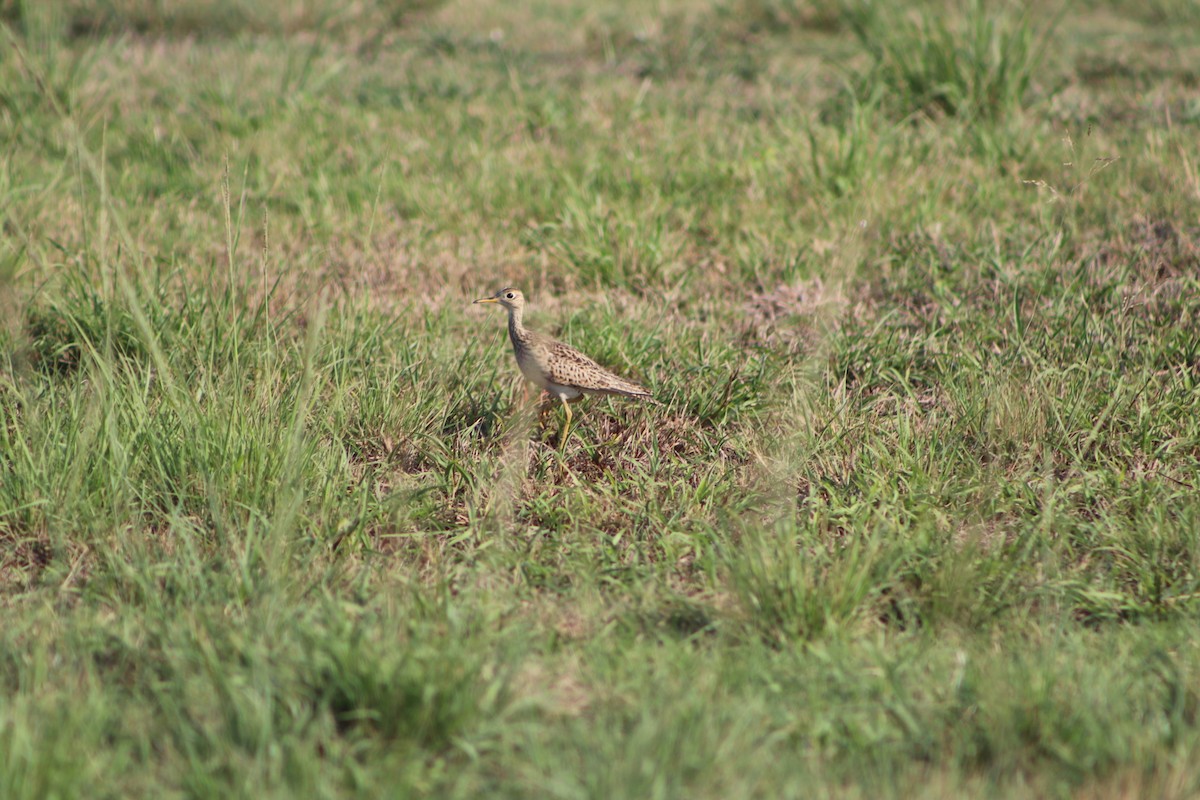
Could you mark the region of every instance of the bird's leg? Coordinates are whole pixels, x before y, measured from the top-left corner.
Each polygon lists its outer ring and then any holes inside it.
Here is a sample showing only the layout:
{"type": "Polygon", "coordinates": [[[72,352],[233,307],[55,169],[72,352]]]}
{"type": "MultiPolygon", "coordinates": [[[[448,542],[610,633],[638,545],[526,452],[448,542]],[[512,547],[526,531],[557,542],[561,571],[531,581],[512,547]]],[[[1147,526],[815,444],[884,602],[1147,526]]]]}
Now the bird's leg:
{"type": "Polygon", "coordinates": [[[562,397],[562,403],[566,413],[566,419],[564,425],[562,434],[560,438],[560,444],[565,447],[565,445],[572,418],[572,412],[568,400],[564,397],[562,397]]]}
{"type": "Polygon", "coordinates": [[[549,402],[551,395],[547,390],[541,390],[540,394],[537,401],[536,410],[539,424],[544,424],[544,419],[547,412],[553,410],[549,402]]]}

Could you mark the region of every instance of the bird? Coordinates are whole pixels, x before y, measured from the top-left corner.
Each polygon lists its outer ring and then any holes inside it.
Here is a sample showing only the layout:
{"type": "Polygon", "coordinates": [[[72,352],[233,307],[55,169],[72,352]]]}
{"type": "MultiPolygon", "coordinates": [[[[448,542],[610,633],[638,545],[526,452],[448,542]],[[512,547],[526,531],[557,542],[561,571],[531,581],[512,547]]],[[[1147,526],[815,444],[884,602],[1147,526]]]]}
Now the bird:
{"type": "Polygon", "coordinates": [[[642,385],[616,375],[576,349],[545,335],[528,330],[523,324],[525,297],[519,289],[510,286],[501,289],[492,295],[475,300],[473,304],[499,304],[508,312],[508,331],[518,366],[525,378],[561,401],[567,415],[560,441],[565,442],[572,419],[572,412],[569,403],[587,394],[617,395],[654,402],[651,392],[642,385]]]}

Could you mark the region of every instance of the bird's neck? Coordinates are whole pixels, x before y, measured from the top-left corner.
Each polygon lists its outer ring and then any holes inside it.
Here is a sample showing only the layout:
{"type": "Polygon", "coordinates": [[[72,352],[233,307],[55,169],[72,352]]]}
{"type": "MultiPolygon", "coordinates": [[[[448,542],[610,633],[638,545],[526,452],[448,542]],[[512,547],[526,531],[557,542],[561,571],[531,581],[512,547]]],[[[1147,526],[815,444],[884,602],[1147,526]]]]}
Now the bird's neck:
{"type": "Polygon", "coordinates": [[[522,309],[509,309],[508,322],[508,328],[511,340],[515,343],[524,339],[526,334],[522,319],[522,309]]]}

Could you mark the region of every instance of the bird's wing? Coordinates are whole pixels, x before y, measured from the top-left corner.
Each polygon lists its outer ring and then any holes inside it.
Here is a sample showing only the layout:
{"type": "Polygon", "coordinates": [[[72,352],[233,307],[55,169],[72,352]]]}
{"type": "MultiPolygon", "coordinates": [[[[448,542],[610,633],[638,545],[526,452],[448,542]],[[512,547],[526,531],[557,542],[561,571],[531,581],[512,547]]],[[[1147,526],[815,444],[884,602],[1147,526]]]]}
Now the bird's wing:
{"type": "Polygon", "coordinates": [[[601,366],[593,360],[577,350],[560,342],[552,341],[548,343],[548,377],[555,384],[571,386],[587,391],[650,398],[650,391],[638,384],[624,379],[601,366]]]}

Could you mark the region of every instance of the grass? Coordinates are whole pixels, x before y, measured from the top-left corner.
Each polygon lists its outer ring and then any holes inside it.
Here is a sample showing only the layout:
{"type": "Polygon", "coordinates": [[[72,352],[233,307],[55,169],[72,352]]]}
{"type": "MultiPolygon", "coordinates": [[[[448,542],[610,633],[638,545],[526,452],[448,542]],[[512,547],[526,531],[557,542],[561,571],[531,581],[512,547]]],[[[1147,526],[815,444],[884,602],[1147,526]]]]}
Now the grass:
{"type": "Polygon", "coordinates": [[[1173,20],[1176,4],[1096,0],[1045,13],[1009,5],[716,2],[565,4],[205,2],[18,2],[0,2],[0,605],[0,795],[7,797],[547,796],[552,797],[1190,797],[1199,793],[1200,438],[1195,60],[1200,43],[1173,20]],[[511,282],[531,297],[530,323],[652,387],[661,406],[591,398],[566,446],[525,407],[500,318],[469,301],[511,282]]]}
{"type": "Polygon", "coordinates": [[[872,68],[863,75],[864,90],[882,86],[898,112],[994,119],[1023,109],[1041,75],[1047,51],[1056,31],[1058,19],[1039,20],[1028,7],[1017,14],[999,3],[971,0],[958,15],[927,7],[914,13],[894,4],[850,6],[844,16],[858,43],[871,56],[872,68]]]}

